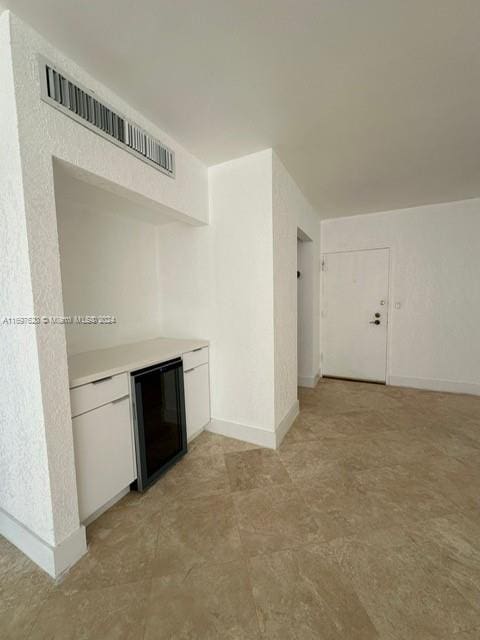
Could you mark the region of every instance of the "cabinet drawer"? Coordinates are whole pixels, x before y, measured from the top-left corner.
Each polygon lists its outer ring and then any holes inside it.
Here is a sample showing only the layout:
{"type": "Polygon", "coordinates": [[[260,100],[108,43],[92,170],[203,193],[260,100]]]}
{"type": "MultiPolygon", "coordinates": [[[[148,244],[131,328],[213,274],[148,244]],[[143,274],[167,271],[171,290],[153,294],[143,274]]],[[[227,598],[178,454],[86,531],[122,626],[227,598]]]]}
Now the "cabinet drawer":
{"type": "Polygon", "coordinates": [[[184,373],[184,383],[185,403],[187,430],[187,438],[191,438],[210,421],[210,402],[209,379],[209,369],[208,364],[203,364],[184,373]]]}
{"type": "Polygon", "coordinates": [[[183,361],[183,367],[185,371],[209,362],[208,346],[190,352],[184,353],[182,357],[183,361]]]}
{"type": "Polygon", "coordinates": [[[83,385],[70,390],[70,396],[72,417],[74,417],[126,395],[129,394],[128,375],[124,373],[83,385]]]}
{"type": "Polygon", "coordinates": [[[135,468],[129,402],[129,398],[124,398],[78,416],[72,420],[80,519],[82,522],[107,503],[130,484],[135,478],[135,468]]]}

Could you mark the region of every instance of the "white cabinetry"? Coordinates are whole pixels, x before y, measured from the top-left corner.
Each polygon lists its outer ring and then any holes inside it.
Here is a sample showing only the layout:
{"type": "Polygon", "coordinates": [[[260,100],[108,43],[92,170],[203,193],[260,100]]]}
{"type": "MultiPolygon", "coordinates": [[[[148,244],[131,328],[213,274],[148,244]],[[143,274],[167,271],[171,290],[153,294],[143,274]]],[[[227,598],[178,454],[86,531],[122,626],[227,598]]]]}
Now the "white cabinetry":
{"type": "Polygon", "coordinates": [[[185,402],[187,429],[187,438],[190,439],[203,429],[210,420],[210,397],[209,378],[208,347],[183,354],[185,402]]]}
{"type": "Polygon", "coordinates": [[[80,519],[83,523],[94,513],[106,505],[131,483],[136,478],[130,408],[130,399],[128,393],[128,374],[122,374],[94,383],[71,389],[71,401],[73,417],[73,431],[80,519]]]}
{"type": "Polygon", "coordinates": [[[198,341],[186,341],[159,339],[72,356],[69,362],[71,369],[71,387],[70,394],[80,520],[90,522],[94,517],[107,508],[124,492],[137,477],[134,432],[131,410],[131,395],[130,372],[158,363],[165,362],[181,355],[183,362],[186,418],[188,439],[192,438],[205,428],[210,419],[209,348],[198,341]]]}

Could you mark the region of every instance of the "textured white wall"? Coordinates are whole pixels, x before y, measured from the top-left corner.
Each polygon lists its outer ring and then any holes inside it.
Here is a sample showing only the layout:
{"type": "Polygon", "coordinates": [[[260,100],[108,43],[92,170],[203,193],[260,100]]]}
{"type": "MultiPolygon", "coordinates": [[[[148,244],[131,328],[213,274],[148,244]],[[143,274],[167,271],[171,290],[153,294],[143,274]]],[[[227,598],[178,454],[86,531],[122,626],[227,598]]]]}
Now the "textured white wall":
{"type": "MultiPolygon", "coordinates": [[[[207,170],[202,164],[162,132],[88,75],[15,17],[5,12],[1,21],[10,21],[13,70],[21,160],[14,176],[16,191],[5,201],[6,215],[12,219],[24,220],[24,230],[19,226],[16,232],[21,238],[20,243],[27,241],[29,253],[29,272],[15,272],[12,286],[31,287],[33,304],[22,311],[40,316],[63,315],[63,308],[54,191],[52,157],[56,158],[103,181],[109,189],[129,190],[132,199],[157,203],[184,218],[196,223],[208,221],[208,193],[207,170]],[[172,180],[41,101],[37,54],[41,54],[172,147],[176,151],[177,178],[172,180]]],[[[78,514],[68,387],[65,333],[64,327],[47,325],[35,330],[37,355],[29,367],[39,367],[43,415],[29,415],[30,408],[20,411],[17,399],[2,398],[3,410],[20,422],[18,429],[28,428],[46,443],[48,466],[46,460],[28,459],[30,476],[47,474],[50,482],[50,495],[41,489],[41,495],[29,494],[26,480],[19,487],[12,473],[4,490],[10,505],[23,504],[11,513],[49,544],[57,545],[78,529],[78,514]],[[41,470],[31,469],[37,465],[42,466],[41,470]]],[[[30,379],[12,365],[9,372],[20,396],[26,394],[30,379]]],[[[10,452],[9,468],[27,461],[24,445],[17,441],[18,447],[10,452]]],[[[8,50],[8,34],[3,30],[3,41],[8,50]]],[[[4,94],[2,83],[2,101],[9,98],[4,94]]]]}
{"type": "Polygon", "coordinates": [[[215,301],[213,322],[212,369],[211,383],[214,390],[212,401],[212,414],[214,418],[274,430],[274,354],[272,208],[272,151],[268,150],[209,168],[210,207],[211,223],[214,230],[213,255],[213,276],[215,301]]]}
{"type": "MultiPolygon", "coordinates": [[[[37,530],[45,539],[53,542],[53,520],[45,438],[36,334],[34,326],[0,324],[0,508],[28,526],[37,530]]],[[[0,153],[0,318],[31,315],[34,309],[24,208],[20,153],[17,130],[17,121],[12,62],[11,57],[8,12],[0,16],[0,126],[2,133],[0,153]]]]}
{"type": "MultiPolygon", "coordinates": [[[[19,124],[22,147],[40,174],[44,165],[51,165],[51,156],[65,161],[78,168],[93,174],[96,178],[128,190],[139,198],[162,204],[181,215],[188,221],[208,222],[208,187],[206,167],[168,135],[88,74],[22,22],[15,15],[11,15],[15,81],[19,111],[19,124]],[[40,100],[39,69],[37,63],[38,54],[43,55],[73,78],[96,93],[101,98],[172,148],[176,155],[176,176],[174,180],[156,170],[107,140],[91,131],[40,100]]],[[[52,184],[44,184],[42,190],[52,191],[52,184]]]]}
{"type": "MultiPolygon", "coordinates": [[[[308,313],[307,333],[308,339],[303,349],[311,351],[310,362],[318,361],[318,336],[319,326],[317,319],[318,300],[316,291],[318,291],[318,265],[314,265],[315,256],[318,252],[318,218],[315,212],[277,156],[273,153],[273,178],[272,182],[273,202],[273,244],[274,290],[275,362],[275,422],[277,427],[297,400],[298,367],[297,362],[297,228],[299,227],[312,238],[311,255],[306,256],[306,264],[311,270],[311,278],[305,281],[311,295],[311,306],[305,306],[303,311],[308,313]]],[[[313,377],[318,371],[318,366],[317,370],[308,374],[313,377]]]]}
{"type": "Polygon", "coordinates": [[[273,154],[272,162],[273,224],[273,264],[274,286],[274,330],[275,376],[275,426],[277,427],[297,400],[297,283],[296,279],[297,261],[297,216],[298,200],[297,187],[276,155],[273,154]]]}
{"type": "Polygon", "coordinates": [[[158,232],[162,310],[162,333],[191,337],[200,336],[211,340],[211,374],[212,416],[217,419],[273,431],[297,400],[297,322],[296,295],[297,225],[312,238],[305,259],[311,276],[307,289],[306,358],[311,367],[305,375],[312,377],[318,372],[318,293],[319,219],[271,149],[213,167],[209,170],[211,218],[209,227],[195,228],[180,223],[159,227],[158,232]]]}
{"type": "Polygon", "coordinates": [[[203,228],[189,227],[180,223],[160,227],[158,231],[162,309],[162,333],[183,336],[199,336],[210,340],[210,362],[212,405],[212,416],[216,419],[270,430],[274,430],[273,317],[273,263],[272,230],[272,152],[268,150],[213,167],[209,171],[210,203],[210,226],[203,228]]]}
{"type": "Polygon", "coordinates": [[[390,309],[390,337],[389,372],[393,382],[414,383],[434,388],[467,389],[480,393],[480,342],[479,338],[480,298],[479,276],[480,272],[480,199],[469,200],[354,217],[322,221],[322,247],[324,252],[391,246],[392,260],[390,309]],[[393,308],[396,301],[402,305],[400,309],[393,308]]]}
{"type": "Polygon", "coordinates": [[[93,191],[88,201],[75,199],[75,193],[68,189],[56,189],[56,199],[64,309],[66,315],[95,315],[108,314],[116,316],[116,323],[111,325],[77,324],[66,325],[67,350],[70,355],[81,352],[156,337],[161,334],[159,284],[156,226],[120,212],[116,197],[106,194],[111,203],[105,207],[105,201],[95,197],[97,192],[93,191]]]}
{"type": "MultiPolygon", "coordinates": [[[[169,336],[213,339],[213,321],[215,310],[214,284],[213,249],[214,233],[212,225],[196,227],[182,223],[174,223],[159,227],[157,231],[158,257],[159,296],[161,301],[161,335],[169,336]]],[[[209,350],[215,349],[213,343],[209,350]]]]}

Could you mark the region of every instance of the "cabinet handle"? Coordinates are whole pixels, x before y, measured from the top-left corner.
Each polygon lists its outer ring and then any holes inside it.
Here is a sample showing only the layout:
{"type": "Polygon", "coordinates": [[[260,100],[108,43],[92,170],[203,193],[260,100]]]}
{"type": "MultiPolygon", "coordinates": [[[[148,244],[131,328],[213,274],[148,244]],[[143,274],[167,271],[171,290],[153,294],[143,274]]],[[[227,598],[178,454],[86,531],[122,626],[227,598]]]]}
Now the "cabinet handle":
{"type": "Polygon", "coordinates": [[[196,352],[200,351],[204,348],[206,347],[198,347],[200,348],[196,348],[192,350],[192,352],[196,352]]]}
{"type": "Polygon", "coordinates": [[[194,370],[195,368],[193,367],[187,370],[184,370],[184,374],[188,373],[194,370]]]}
{"type": "Polygon", "coordinates": [[[93,381],[92,384],[98,384],[112,379],[113,376],[109,376],[93,381]]]}

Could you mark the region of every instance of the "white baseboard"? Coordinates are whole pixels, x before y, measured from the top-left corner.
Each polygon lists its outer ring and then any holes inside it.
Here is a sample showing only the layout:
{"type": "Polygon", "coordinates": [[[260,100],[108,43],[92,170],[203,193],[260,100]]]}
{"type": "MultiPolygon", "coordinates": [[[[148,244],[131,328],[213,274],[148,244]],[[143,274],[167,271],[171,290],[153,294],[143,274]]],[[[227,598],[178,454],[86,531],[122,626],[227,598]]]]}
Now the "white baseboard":
{"type": "Polygon", "coordinates": [[[276,433],[273,431],[269,431],[258,427],[254,427],[222,420],[212,419],[210,423],[206,427],[206,431],[251,443],[263,447],[276,449],[276,433]]]}
{"type": "Polygon", "coordinates": [[[275,431],[270,431],[262,428],[216,419],[212,419],[210,423],[206,425],[205,430],[214,433],[260,446],[273,449],[279,448],[278,447],[299,413],[299,402],[296,400],[275,431]]]}
{"type": "Polygon", "coordinates": [[[53,548],[55,573],[54,577],[58,578],[60,576],[73,566],[81,557],[87,553],[86,531],[84,526],[80,525],[78,529],[68,538],[58,545],[53,548]]]}
{"type": "Polygon", "coordinates": [[[480,383],[469,383],[446,380],[434,379],[412,378],[400,376],[390,376],[388,381],[389,385],[415,388],[429,390],[447,392],[459,393],[476,395],[480,395],[480,383]]]}
{"type": "Polygon", "coordinates": [[[82,524],[73,534],[56,546],[51,546],[5,511],[0,508],[0,533],[53,578],[57,578],[78,561],[87,551],[85,528],[82,524]]]}
{"type": "Polygon", "coordinates": [[[298,386],[302,387],[311,388],[315,388],[321,376],[319,371],[315,376],[311,377],[305,377],[299,376],[298,379],[298,386]]]}
{"type": "Polygon", "coordinates": [[[276,437],[276,448],[279,447],[283,439],[289,430],[299,413],[299,402],[297,399],[292,405],[292,406],[280,423],[277,428],[275,433],[276,437]]]}

